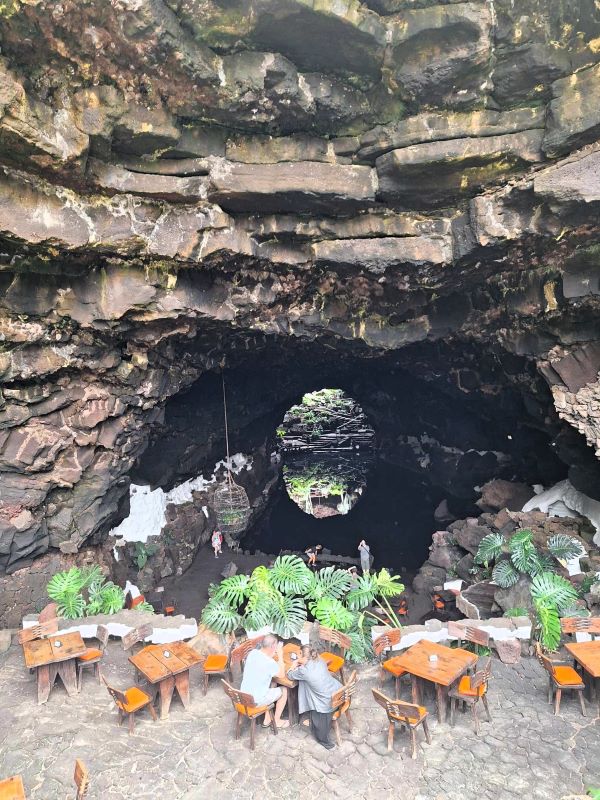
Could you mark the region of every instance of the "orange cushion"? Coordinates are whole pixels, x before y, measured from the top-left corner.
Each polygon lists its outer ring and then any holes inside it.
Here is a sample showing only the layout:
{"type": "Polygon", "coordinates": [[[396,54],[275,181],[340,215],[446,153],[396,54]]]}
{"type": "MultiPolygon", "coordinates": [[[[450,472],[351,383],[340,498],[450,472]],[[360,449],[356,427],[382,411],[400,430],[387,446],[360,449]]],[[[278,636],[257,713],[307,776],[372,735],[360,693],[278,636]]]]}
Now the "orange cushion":
{"type": "Polygon", "coordinates": [[[486,691],[486,687],[484,683],[479,686],[474,688],[471,687],[471,680],[470,676],[465,676],[461,678],[458,687],[458,692],[461,694],[472,697],[481,697],[486,691]]]}
{"type": "Polygon", "coordinates": [[[569,666],[556,666],[553,670],[553,676],[559,685],[582,685],[582,679],[575,669],[569,666]]]}
{"type": "Polygon", "coordinates": [[[227,655],[221,654],[212,654],[207,656],[206,660],[204,662],[203,667],[206,672],[211,671],[221,671],[226,669],[227,663],[227,655]]]}
{"type": "Polygon", "coordinates": [[[124,710],[128,712],[134,711],[146,705],[151,699],[144,691],[137,687],[132,687],[125,691],[126,702],[123,706],[124,710]]]}
{"type": "MultiPolygon", "coordinates": [[[[248,716],[251,717],[257,716],[267,711],[268,707],[266,706],[248,706],[248,716]]],[[[246,707],[242,704],[236,702],[235,707],[237,712],[243,715],[246,715],[246,707]]]]}
{"type": "Polygon", "coordinates": [[[329,672],[333,673],[337,672],[344,666],[345,662],[343,658],[339,656],[329,652],[324,652],[319,655],[326,662],[329,672]]]}
{"type": "Polygon", "coordinates": [[[391,717],[400,721],[407,719],[410,724],[415,724],[419,722],[426,715],[427,711],[426,707],[417,706],[415,708],[419,716],[417,717],[401,717],[400,715],[392,714],[391,717]]]}
{"type": "Polygon", "coordinates": [[[81,661],[91,661],[95,658],[102,658],[102,650],[98,650],[97,648],[93,647],[89,647],[82,656],[76,656],[81,661]]]}
{"type": "Polygon", "coordinates": [[[402,675],[406,674],[406,670],[396,665],[394,658],[385,661],[382,665],[384,669],[393,675],[397,677],[401,677],[402,675]]]}

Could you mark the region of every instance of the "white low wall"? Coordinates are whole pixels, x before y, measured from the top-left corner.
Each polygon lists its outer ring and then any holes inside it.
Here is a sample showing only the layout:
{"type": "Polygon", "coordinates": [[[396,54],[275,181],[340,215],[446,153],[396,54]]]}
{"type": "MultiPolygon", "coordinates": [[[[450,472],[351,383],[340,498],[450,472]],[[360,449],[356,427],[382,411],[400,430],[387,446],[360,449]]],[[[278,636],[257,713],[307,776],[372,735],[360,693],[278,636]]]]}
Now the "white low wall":
{"type": "MultiPolygon", "coordinates": [[[[528,617],[518,617],[516,618],[494,618],[487,620],[476,620],[466,619],[456,621],[482,630],[489,634],[492,640],[499,641],[511,639],[530,640],[532,627],[531,622],[528,617]]],[[[429,620],[423,625],[412,625],[403,627],[401,641],[391,649],[395,650],[404,650],[422,640],[434,642],[456,641],[457,637],[449,635],[447,623],[443,623],[438,620],[429,620]]],[[[388,630],[385,626],[373,626],[372,631],[373,640],[388,630]]]]}
{"type": "MultiPolygon", "coordinates": [[[[153,626],[153,634],[144,641],[156,644],[166,644],[194,637],[198,632],[198,626],[196,620],[186,618],[182,615],[171,617],[127,610],[113,615],[100,615],[79,620],[60,620],[60,632],[65,633],[78,631],[84,639],[95,638],[98,625],[103,625],[108,628],[110,636],[121,638],[135,628],[148,623],[153,626]]],[[[37,615],[28,615],[23,621],[23,628],[33,627],[37,623],[37,615]]]]}

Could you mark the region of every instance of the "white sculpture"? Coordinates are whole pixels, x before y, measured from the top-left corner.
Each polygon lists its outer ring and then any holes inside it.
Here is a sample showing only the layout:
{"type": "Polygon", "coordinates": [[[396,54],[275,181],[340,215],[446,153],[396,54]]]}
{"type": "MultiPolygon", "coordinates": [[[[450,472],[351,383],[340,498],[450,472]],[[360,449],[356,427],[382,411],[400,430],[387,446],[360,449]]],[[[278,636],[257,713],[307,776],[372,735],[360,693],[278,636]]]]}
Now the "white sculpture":
{"type": "Polygon", "coordinates": [[[538,509],[543,512],[556,516],[570,516],[569,512],[575,512],[589,519],[595,528],[594,543],[600,545],[600,501],[595,500],[576,489],[568,479],[560,482],[530,499],[523,507],[522,512],[528,512],[538,509]]]}

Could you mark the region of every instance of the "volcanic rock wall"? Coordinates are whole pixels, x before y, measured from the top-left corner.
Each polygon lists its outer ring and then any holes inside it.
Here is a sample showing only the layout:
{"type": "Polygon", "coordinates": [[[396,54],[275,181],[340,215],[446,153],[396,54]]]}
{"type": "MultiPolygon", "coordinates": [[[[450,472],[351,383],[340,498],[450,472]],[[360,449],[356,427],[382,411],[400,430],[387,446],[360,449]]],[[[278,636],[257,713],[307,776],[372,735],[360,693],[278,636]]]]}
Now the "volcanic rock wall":
{"type": "MultiPolygon", "coordinates": [[[[551,386],[557,411],[599,450],[598,240],[600,93],[600,16],[592,0],[497,0],[437,3],[426,0],[378,0],[315,4],[306,0],[202,0],[4,0],[0,12],[0,571],[14,573],[51,549],[98,543],[126,511],[130,472],[162,423],[167,400],[185,391],[205,372],[254,360],[267,375],[271,360],[293,359],[307,345],[348,363],[397,355],[404,368],[422,367],[433,342],[464,349],[476,345],[502,361],[505,382],[530,392],[535,380],[528,369],[506,366],[517,355],[551,386]]],[[[447,380],[464,395],[493,391],[476,370],[447,362],[447,380]]],[[[536,424],[558,423],[550,403],[536,424]]]]}

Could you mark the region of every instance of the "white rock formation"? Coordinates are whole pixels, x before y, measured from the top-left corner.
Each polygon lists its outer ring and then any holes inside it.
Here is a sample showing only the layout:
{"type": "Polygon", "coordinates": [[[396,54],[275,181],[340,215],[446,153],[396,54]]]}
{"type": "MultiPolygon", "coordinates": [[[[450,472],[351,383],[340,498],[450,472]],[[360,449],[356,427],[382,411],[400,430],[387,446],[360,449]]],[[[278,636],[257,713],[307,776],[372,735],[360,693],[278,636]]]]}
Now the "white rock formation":
{"type": "Polygon", "coordinates": [[[595,500],[576,489],[567,478],[554,486],[536,495],[523,506],[522,512],[528,512],[538,509],[546,513],[556,516],[570,516],[569,512],[574,512],[590,520],[596,529],[594,544],[600,544],[600,501],[595,500]]]}

